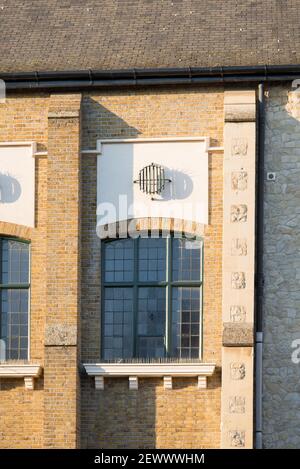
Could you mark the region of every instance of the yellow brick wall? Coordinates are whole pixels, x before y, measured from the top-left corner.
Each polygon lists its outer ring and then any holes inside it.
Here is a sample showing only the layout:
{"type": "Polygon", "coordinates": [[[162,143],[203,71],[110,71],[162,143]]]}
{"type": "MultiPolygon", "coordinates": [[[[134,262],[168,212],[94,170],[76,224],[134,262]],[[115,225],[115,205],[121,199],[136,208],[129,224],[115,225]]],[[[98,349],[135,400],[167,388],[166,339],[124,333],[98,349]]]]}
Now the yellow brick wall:
{"type": "MultiPolygon", "coordinates": [[[[95,231],[96,193],[96,156],[83,156],[80,171],[82,179],[81,232],[78,232],[77,187],[72,191],[78,161],[75,161],[78,126],[65,122],[51,130],[52,150],[48,144],[49,125],[48,116],[50,98],[46,93],[10,94],[0,113],[0,141],[33,140],[37,142],[39,151],[51,149],[51,156],[36,159],[36,228],[30,229],[0,223],[0,234],[16,234],[31,240],[32,251],[31,302],[31,360],[44,366],[46,349],[46,379],[40,377],[34,391],[25,390],[22,380],[0,380],[0,447],[73,447],[81,436],[81,447],[138,447],[142,448],[165,447],[218,447],[220,440],[220,369],[208,382],[208,390],[197,390],[195,379],[174,380],[174,389],[165,391],[160,379],[140,380],[139,391],[129,391],[127,379],[107,380],[105,392],[95,391],[93,380],[86,377],[81,378],[81,400],[79,396],[76,365],[80,351],[77,347],[44,347],[44,332],[46,323],[67,323],[77,326],[80,307],[81,313],[81,361],[98,360],[100,353],[100,243],[95,231]],[[59,193],[63,194],[65,207],[58,201],[49,199],[50,166],[53,175],[56,164],[62,178],[64,169],[69,165],[74,173],[63,191],[62,184],[58,183],[59,193]],[[55,272],[51,273],[51,247],[55,246],[48,238],[56,234],[61,239],[52,261],[56,261],[55,272]],[[76,272],[78,259],[76,244],[81,234],[81,271],[76,272]],[[59,139],[71,150],[64,156],[59,150],[59,139]],[[59,221],[63,220],[63,230],[54,224],[55,209],[59,221]],[[52,201],[52,220],[49,226],[49,205],[52,201]],[[81,272],[81,306],[77,287],[80,283],[81,272]],[[46,277],[53,279],[47,288],[46,277]],[[57,132],[57,152],[55,150],[55,136],[57,132]],[[57,416],[61,409],[65,418],[57,416]],[[82,427],[79,435],[79,418],[82,427]],[[70,280],[65,281],[70,271],[70,280]],[[61,392],[66,388],[61,401],[61,392]]],[[[82,148],[94,148],[97,138],[148,137],[210,135],[212,145],[222,145],[223,131],[223,89],[189,88],[174,87],[170,89],[146,89],[84,93],[82,105],[82,148]]],[[[222,239],[222,153],[216,152],[209,155],[210,201],[210,225],[205,228],[204,245],[204,360],[220,364],[221,342],[221,261],[222,239]]],[[[60,98],[56,95],[55,101],[59,107],[60,98]]]]}
{"type": "MultiPolygon", "coordinates": [[[[123,448],[143,448],[218,447],[220,443],[220,373],[218,368],[216,375],[208,380],[208,389],[199,391],[196,386],[196,379],[174,379],[173,390],[164,391],[162,379],[139,379],[139,391],[128,391],[128,379],[105,380],[105,391],[95,391],[93,381],[85,377],[82,381],[82,447],[123,448]]],[[[199,88],[184,90],[180,88],[131,91],[85,94],[83,98],[83,148],[94,148],[98,139],[108,138],[182,136],[211,136],[211,145],[222,145],[223,133],[223,90],[199,88]]],[[[221,298],[222,208],[223,153],[216,152],[209,155],[210,209],[209,213],[210,225],[205,228],[204,243],[204,316],[203,359],[221,365],[221,298]]],[[[96,217],[96,157],[85,156],[82,162],[83,167],[82,264],[82,361],[97,360],[100,354],[101,331],[99,322],[100,300],[100,243],[95,231],[96,217]]]]}
{"type": "MultiPolygon", "coordinates": [[[[35,211],[36,227],[32,229],[11,224],[0,221],[0,234],[10,235],[20,237],[31,241],[31,289],[30,356],[31,362],[44,364],[44,347],[43,334],[45,322],[46,298],[46,264],[45,259],[46,255],[47,189],[47,158],[37,158],[35,171],[36,201],[35,211]]],[[[26,390],[24,386],[24,380],[0,379],[0,448],[39,448],[43,446],[43,378],[39,378],[36,382],[34,391],[26,390]]],[[[37,141],[39,152],[47,147],[47,126],[48,96],[42,93],[34,94],[15,94],[7,96],[6,103],[0,105],[0,142],[21,141],[37,141]]]]}

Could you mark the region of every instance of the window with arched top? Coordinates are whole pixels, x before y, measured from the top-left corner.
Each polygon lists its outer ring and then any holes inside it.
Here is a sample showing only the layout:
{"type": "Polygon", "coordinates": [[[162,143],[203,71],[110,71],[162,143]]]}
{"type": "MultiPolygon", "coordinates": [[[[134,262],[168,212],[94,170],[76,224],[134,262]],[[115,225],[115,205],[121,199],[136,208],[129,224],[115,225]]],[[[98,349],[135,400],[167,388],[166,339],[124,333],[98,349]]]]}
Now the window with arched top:
{"type": "Polygon", "coordinates": [[[29,260],[29,254],[30,246],[28,242],[18,240],[6,237],[0,237],[0,361],[22,359],[28,359],[28,350],[29,296],[30,281],[29,260]]]}
{"type": "Polygon", "coordinates": [[[102,276],[103,280],[102,303],[102,358],[106,360],[129,359],[159,359],[168,358],[191,359],[200,357],[201,332],[202,280],[202,241],[197,239],[187,239],[170,236],[154,238],[119,239],[102,243],[102,276]]]}

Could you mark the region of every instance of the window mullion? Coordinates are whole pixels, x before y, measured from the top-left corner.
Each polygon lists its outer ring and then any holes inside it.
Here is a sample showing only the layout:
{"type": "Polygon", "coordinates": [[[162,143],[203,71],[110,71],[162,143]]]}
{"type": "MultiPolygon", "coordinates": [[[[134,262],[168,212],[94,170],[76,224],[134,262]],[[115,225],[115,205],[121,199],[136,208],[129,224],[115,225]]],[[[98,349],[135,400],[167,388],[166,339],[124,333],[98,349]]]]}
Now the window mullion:
{"type": "Polygon", "coordinates": [[[166,239],[166,278],[167,282],[166,291],[166,334],[165,339],[166,353],[168,357],[171,356],[171,351],[172,321],[171,307],[172,297],[171,285],[172,279],[172,253],[171,238],[169,235],[166,239]]]}
{"type": "Polygon", "coordinates": [[[132,347],[133,357],[137,357],[137,345],[138,339],[137,335],[138,329],[138,248],[139,238],[135,238],[134,241],[134,265],[133,276],[134,274],[133,283],[133,342],[132,347]]]}
{"type": "Polygon", "coordinates": [[[105,334],[104,330],[105,318],[105,303],[104,299],[105,291],[105,246],[103,241],[100,241],[100,247],[101,251],[100,258],[101,283],[101,288],[100,309],[100,329],[101,327],[100,334],[100,352],[101,358],[104,358],[104,340],[105,334]]]}
{"type": "MultiPolygon", "coordinates": [[[[2,337],[2,292],[0,288],[0,340],[2,337]]],[[[0,286],[2,282],[2,240],[0,237],[0,286]]]]}

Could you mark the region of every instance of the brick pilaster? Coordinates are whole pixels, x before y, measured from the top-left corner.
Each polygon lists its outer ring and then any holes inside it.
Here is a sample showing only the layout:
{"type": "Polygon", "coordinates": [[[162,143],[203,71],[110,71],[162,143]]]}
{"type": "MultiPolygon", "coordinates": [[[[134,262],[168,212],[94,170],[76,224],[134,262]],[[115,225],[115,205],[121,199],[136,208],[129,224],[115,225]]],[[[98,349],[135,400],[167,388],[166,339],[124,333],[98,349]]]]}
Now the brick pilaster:
{"type": "Polygon", "coordinates": [[[80,114],[81,94],[55,94],[50,97],[48,120],[48,145],[47,240],[47,302],[45,335],[44,404],[44,448],[75,448],[79,439],[80,403],[80,386],[78,372],[79,354],[80,290],[80,128],[80,114]]]}

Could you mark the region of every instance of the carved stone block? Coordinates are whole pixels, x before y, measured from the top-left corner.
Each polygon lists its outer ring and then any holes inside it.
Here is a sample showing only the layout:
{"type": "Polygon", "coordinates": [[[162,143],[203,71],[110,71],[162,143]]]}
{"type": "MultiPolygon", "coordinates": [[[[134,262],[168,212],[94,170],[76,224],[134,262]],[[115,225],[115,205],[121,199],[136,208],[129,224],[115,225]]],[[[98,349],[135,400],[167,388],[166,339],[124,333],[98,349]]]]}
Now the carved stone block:
{"type": "Polygon", "coordinates": [[[233,171],[231,175],[231,184],[232,190],[237,191],[243,191],[247,189],[248,181],[248,173],[245,171],[233,171]]]}
{"type": "Polygon", "coordinates": [[[241,323],[246,321],[246,311],[244,307],[239,305],[232,305],[230,308],[230,319],[232,322],[241,323]]]}
{"type": "Polygon", "coordinates": [[[229,412],[232,413],[245,413],[245,397],[241,396],[231,396],[229,399],[229,412]]]}
{"type": "Polygon", "coordinates": [[[246,286],[246,282],[245,273],[243,272],[233,272],[231,275],[231,285],[233,289],[244,289],[246,286]]]}
{"type": "Polygon", "coordinates": [[[58,110],[49,111],[48,114],[48,118],[51,119],[55,119],[62,118],[64,119],[69,118],[77,118],[81,115],[80,114],[79,110],[74,110],[56,109],[58,110]]]}
{"type": "Polygon", "coordinates": [[[243,363],[234,362],[230,364],[230,376],[232,380],[241,380],[245,378],[246,372],[245,364],[243,363]]]}
{"type": "Polygon", "coordinates": [[[248,143],[246,139],[244,138],[234,138],[233,140],[232,138],[231,152],[232,156],[236,156],[238,157],[242,156],[246,156],[248,151],[248,143]]]}
{"type": "Polygon", "coordinates": [[[238,256],[246,256],[247,254],[247,240],[243,238],[234,238],[233,240],[232,238],[231,251],[231,255],[238,256]]]}
{"type": "Polygon", "coordinates": [[[244,447],[245,445],[245,431],[234,430],[229,432],[230,439],[230,443],[231,447],[244,447]]]}
{"type": "Polygon", "coordinates": [[[61,324],[55,324],[57,325],[46,326],[45,337],[45,346],[72,346],[77,344],[77,327],[73,325],[61,324]]]}
{"type": "Polygon", "coordinates": [[[246,222],[247,220],[247,214],[248,210],[247,205],[243,204],[239,205],[232,205],[231,207],[231,211],[230,215],[231,219],[231,222],[235,223],[236,222],[246,222]]]}
{"type": "Polygon", "coordinates": [[[253,325],[252,323],[240,323],[224,322],[223,325],[222,343],[224,347],[252,347],[254,342],[253,325]]]}

